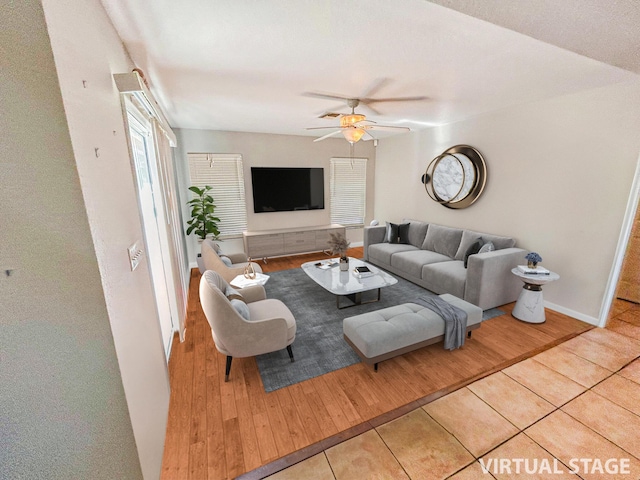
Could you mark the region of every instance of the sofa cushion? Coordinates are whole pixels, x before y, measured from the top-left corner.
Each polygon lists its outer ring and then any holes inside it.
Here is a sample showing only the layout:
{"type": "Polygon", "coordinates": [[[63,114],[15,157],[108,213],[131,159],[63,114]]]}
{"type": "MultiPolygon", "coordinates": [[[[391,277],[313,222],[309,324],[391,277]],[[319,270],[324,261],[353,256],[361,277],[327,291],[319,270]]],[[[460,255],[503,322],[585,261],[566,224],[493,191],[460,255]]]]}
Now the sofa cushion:
{"type": "Polygon", "coordinates": [[[421,248],[424,242],[428,228],[428,224],[424,222],[412,220],[406,220],[405,218],[404,222],[409,224],[408,238],[409,242],[408,243],[418,248],[421,248]]]}
{"type": "Polygon", "coordinates": [[[467,271],[464,267],[463,261],[449,261],[445,262],[435,263],[423,266],[422,273],[422,279],[426,288],[436,293],[449,293],[457,297],[464,298],[465,285],[466,281],[467,271]]]}
{"type": "Polygon", "coordinates": [[[445,255],[451,258],[455,257],[458,250],[463,232],[463,230],[439,225],[430,224],[427,230],[426,236],[423,244],[422,249],[431,251],[445,255]]]}
{"type": "Polygon", "coordinates": [[[427,264],[450,261],[450,258],[441,254],[427,250],[419,250],[414,250],[395,253],[391,256],[391,266],[392,266],[404,272],[408,275],[419,279],[422,275],[422,267],[427,264]]]}
{"type": "Polygon", "coordinates": [[[369,245],[368,250],[368,256],[371,261],[388,265],[391,265],[391,256],[397,253],[401,252],[417,250],[417,248],[411,245],[403,244],[380,243],[369,245]]]}
{"type": "Polygon", "coordinates": [[[500,236],[483,233],[470,230],[464,230],[458,251],[455,256],[455,260],[463,260],[466,251],[470,245],[480,238],[482,239],[483,245],[490,242],[494,244],[495,250],[514,247],[516,243],[515,239],[511,237],[500,236]]]}
{"type": "Polygon", "coordinates": [[[490,242],[494,244],[495,250],[499,250],[514,247],[516,244],[516,240],[512,237],[499,236],[487,234],[482,234],[482,238],[484,243],[490,242]]]}

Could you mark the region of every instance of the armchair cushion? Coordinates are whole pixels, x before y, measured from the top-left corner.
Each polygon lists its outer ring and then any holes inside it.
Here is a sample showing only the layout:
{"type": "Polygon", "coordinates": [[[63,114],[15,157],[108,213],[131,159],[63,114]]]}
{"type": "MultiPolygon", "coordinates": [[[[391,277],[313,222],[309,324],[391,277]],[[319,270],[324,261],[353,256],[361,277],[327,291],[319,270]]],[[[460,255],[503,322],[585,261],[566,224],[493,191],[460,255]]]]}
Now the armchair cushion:
{"type": "Polygon", "coordinates": [[[232,262],[229,257],[228,257],[224,255],[220,255],[219,257],[222,262],[228,267],[232,267],[232,262]]]}
{"type": "Polygon", "coordinates": [[[238,314],[242,316],[245,320],[250,321],[250,310],[247,304],[243,300],[236,298],[234,298],[229,301],[238,314]]]}

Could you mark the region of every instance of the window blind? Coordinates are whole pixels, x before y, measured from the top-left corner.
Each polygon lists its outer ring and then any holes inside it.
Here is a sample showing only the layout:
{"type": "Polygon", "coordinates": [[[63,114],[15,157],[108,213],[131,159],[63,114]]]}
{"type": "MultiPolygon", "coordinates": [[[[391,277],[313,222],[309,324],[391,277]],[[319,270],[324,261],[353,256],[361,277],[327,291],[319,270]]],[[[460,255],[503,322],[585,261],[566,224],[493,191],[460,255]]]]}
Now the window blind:
{"type": "Polygon", "coordinates": [[[247,220],[242,155],[236,154],[188,153],[189,168],[191,184],[200,188],[208,185],[212,187],[211,193],[216,207],[214,213],[220,220],[218,224],[221,239],[241,236],[243,231],[247,229],[247,220]]]}
{"type": "Polygon", "coordinates": [[[331,222],[341,224],[347,227],[360,227],[364,225],[366,201],[366,184],[367,158],[332,158],[330,162],[330,191],[331,213],[331,222]]]}

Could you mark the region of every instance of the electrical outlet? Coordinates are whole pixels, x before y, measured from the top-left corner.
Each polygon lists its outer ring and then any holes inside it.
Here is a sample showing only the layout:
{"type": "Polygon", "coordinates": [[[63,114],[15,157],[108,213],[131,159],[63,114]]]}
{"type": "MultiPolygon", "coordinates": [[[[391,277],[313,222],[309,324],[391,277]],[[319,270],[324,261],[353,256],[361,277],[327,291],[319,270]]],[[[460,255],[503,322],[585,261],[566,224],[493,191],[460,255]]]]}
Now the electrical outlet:
{"type": "Polygon", "coordinates": [[[138,247],[139,242],[136,242],[129,247],[128,248],[128,253],[131,269],[132,272],[136,269],[140,262],[144,253],[142,249],[138,247]]]}

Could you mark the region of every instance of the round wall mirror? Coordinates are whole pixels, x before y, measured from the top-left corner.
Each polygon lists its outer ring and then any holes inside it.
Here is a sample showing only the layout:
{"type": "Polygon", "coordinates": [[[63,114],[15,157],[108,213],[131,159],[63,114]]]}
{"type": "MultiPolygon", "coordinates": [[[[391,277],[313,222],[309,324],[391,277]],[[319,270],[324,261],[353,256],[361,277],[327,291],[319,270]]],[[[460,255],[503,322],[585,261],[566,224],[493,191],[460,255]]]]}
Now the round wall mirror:
{"type": "Polygon", "coordinates": [[[448,208],[458,209],[465,208],[474,203],[483,191],[485,186],[487,173],[486,164],[481,154],[475,148],[465,145],[458,145],[448,149],[430,162],[422,178],[427,194],[435,201],[448,208]]]}

